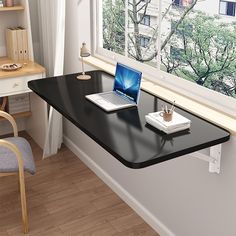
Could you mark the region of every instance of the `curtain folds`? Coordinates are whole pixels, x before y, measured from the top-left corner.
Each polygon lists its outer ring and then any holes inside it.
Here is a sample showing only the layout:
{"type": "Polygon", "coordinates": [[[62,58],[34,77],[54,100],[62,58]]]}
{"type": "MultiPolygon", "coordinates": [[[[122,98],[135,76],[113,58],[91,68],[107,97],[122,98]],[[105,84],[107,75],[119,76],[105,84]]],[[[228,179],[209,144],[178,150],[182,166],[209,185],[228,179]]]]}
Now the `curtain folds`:
{"type": "MultiPolygon", "coordinates": [[[[58,76],[63,74],[64,66],[64,55],[65,33],[65,0],[38,0],[40,32],[41,52],[43,56],[43,64],[46,68],[47,76],[58,76]]],[[[63,130],[62,125],[62,116],[54,109],[50,106],[49,116],[49,120],[44,149],[43,158],[56,154],[61,145],[62,141],[62,134],[63,130]]]]}

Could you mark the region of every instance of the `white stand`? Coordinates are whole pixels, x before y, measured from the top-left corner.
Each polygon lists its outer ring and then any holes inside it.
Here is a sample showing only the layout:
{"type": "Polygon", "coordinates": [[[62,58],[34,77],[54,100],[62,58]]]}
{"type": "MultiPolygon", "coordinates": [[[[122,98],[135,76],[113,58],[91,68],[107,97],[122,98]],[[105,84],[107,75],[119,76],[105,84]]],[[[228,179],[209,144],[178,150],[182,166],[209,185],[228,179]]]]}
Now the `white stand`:
{"type": "Polygon", "coordinates": [[[211,173],[215,173],[219,174],[220,172],[221,153],[221,151],[222,145],[220,144],[218,145],[217,145],[210,147],[210,153],[209,157],[208,155],[197,152],[195,152],[188,155],[190,155],[194,157],[196,157],[202,160],[209,162],[209,172],[211,173]]]}
{"type": "Polygon", "coordinates": [[[91,79],[91,76],[89,75],[85,75],[84,68],[84,64],[83,57],[81,57],[82,67],[82,75],[78,75],[77,78],[78,79],[82,80],[86,80],[91,79]]]}
{"type": "Polygon", "coordinates": [[[76,77],[78,78],[76,79],[85,80],[91,79],[91,77],[92,76],[83,74],[76,77]]]}

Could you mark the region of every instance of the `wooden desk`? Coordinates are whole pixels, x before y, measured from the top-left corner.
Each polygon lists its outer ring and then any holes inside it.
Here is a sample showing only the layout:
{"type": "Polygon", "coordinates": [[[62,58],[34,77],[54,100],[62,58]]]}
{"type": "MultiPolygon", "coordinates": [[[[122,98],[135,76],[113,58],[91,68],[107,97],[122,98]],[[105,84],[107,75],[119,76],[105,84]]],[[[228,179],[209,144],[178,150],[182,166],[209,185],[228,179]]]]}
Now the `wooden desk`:
{"type": "MultiPolygon", "coordinates": [[[[20,61],[16,63],[20,63],[24,66],[18,70],[9,72],[0,70],[0,97],[2,97],[31,92],[27,85],[28,81],[45,78],[45,68],[38,64],[34,62],[30,61],[20,61]]],[[[15,118],[22,117],[28,117],[26,124],[26,130],[30,135],[39,145],[39,146],[43,148],[46,131],[47,121],[47,106],[45,102],[34,95],[36,94],[30,93],[31,112],[20,113],[14,115],[15,118]]],[[[7,63],[14,63],[11,60],[3,56],[0,60],[0,65],[7,63]]]]}

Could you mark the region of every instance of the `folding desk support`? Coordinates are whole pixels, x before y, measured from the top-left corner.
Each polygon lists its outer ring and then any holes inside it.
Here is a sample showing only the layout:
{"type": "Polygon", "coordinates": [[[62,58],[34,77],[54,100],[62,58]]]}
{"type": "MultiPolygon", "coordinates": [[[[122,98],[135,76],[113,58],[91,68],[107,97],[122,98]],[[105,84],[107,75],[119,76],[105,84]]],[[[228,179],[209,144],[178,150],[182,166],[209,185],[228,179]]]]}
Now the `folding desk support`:
{"type": "Polygon", "coordinates": [[[199,152],[190,153],[189,155],[193,157],[196,157],[202,160],[209,162],[209,172],[211,173],[215,173],[219,174],[220,172],[221,153],[222,144],[220,144],[210,147],[210,155],[203,154],[199,152]]]}

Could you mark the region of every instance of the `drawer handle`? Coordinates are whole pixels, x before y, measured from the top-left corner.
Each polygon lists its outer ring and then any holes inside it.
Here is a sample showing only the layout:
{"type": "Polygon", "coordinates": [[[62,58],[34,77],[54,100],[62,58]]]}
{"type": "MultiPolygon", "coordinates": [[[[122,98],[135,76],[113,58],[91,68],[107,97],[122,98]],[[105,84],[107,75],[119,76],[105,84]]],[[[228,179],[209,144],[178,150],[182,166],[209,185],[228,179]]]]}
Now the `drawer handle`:
{"type": "Polygon", "coordinates": [[[15,88],[19,86],[18,82],[17,84],[16,82],[13,86],[13,88],[15,88]]]}

